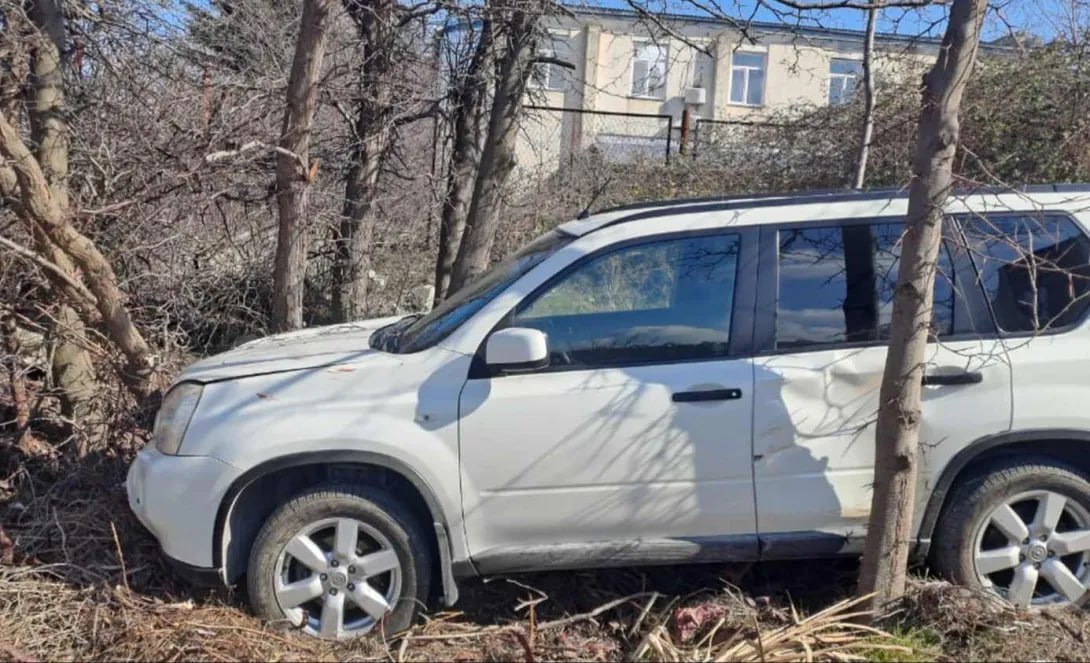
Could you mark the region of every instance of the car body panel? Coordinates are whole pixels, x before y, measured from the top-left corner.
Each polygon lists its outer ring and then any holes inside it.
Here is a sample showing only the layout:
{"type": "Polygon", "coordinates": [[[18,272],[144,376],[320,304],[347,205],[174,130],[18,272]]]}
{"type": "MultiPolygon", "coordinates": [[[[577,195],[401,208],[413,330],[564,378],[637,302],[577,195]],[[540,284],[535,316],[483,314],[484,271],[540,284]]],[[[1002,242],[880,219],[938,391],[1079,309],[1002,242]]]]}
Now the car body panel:
{"type": "MultiPolygon", "coordinates": [[[[870,512],[874,476],[875,424],[886,351],[883,346],[851,349],[822,350],[757,358],[755,370],[754,475],[758,509],[758,527],[761,534],[816,530],[856,538],[864,537],[870,512]]],[[[929,371],[981,373],[980,384],[924,387],[922,393],[921,452],[916,517],[918,522],[929,493],[927,488],[956,452],[979,437],[1010,430],[1010,367],[980,340],[929,344],[927,354],[929,371]],[[976,407],[981,400],[990,403],[988,408],[976,407]]]]}
{"type": "Polygon", "coordinates": [[[470,380],[463,391],[460,435],[463,465],[477,492],[463,494],[467,534],[473,553],[499,547],[617,541],[639,538],[688,538],[755,533],[750,437],[752,368],[749,361],[728,359],[609,369],[550,372],[470,380]],[[671,402],[676,392],[727,387],[739,389],[743,397],[733,400],[698,403],[671,402]]]}
{"type": "Polygon", "coordinates": [[[212,382],[258,374],[303,370],[321,366],[354,364],[376,353],[368,345],[369,337],[379,328],[397,321],[398,316],[302,330],[280,334],[251,341],[226,352],[206,358],[187,367],[178,381],[212,382]]]}

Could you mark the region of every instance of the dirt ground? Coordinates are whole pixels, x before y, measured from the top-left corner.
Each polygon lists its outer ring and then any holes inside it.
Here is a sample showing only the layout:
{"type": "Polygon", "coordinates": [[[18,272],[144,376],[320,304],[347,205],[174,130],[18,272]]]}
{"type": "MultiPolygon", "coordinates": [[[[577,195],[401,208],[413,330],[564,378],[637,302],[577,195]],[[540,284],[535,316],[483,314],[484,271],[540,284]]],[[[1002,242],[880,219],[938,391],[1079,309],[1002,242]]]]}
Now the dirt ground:
{"type": "Polygon", "coordinates": [[[409,632],[385,642],[378,636],[344,643],[320,643],[250,617],[242,597],[230,592],[196,592],[174,578],[160,559],[154,541],[129,513],[123,489],[126,455],[90,458],[76,469],[59,460],[6,459],[0,466],[0,523],[6,536],[0,542],[0,660],[437,660],[801,660],[1090,660],[1090,616],[1078,610],[1026,613],[944,583],[918,578],[909,596],[872,630],[854,624],[857,607],[849,601],[856,565],[844,560],[784,564],[726,565],[534,574],[468,581],[456,610],[442,611],[436,606],[409,632]]]}

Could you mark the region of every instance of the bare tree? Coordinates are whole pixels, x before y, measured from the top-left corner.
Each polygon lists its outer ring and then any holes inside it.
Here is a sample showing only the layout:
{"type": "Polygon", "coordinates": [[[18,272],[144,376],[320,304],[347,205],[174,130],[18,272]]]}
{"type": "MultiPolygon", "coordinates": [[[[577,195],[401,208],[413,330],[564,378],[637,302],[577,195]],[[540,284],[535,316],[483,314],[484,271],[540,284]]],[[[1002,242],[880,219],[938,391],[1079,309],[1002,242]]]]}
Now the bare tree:
{"type": "Polygon", "coordinates": [[[553,8],[550,0],[521,0],[513,5],[491,4],[496,44],[496,77],[486,135],[484,139],[472,197],[469,204],[464,231],[451,273],[448,291],[458,290],[488,266],[509,178],[515,166],[515,150],[523,99],[537,54],[538,26],[541,18],[553,8]]]}
{"type": "Polygon", "coordinates": [[[438,302],[446,296],[454,264],[463,234],[475,176],[480,163],[484,111],[491,79],[489,75],[494,54],[493,27],[487,15],[482,22],[469,64],[463,71],[454,72],[451,99],[451,111],[452,141],[442,206],[435,283],[435,297],[438,302]]]}
{"type": "Polygon", "coordinates": [[[317,162],[311,165],[309,156],[312,122],[318,99],[318,86],[333,0],[305,0],[287,90],[287,96],[276,162],[276,192],[279,220],[274,276],[273,325],[279,332],[301,328],[308,241],[307,204],[309,184],[316,174],[317,162]]]}
{"type": "Polygon", "coordinates": [[[953,186],[952,168],[959,137],[959,113],[963,93],[974,65],[987,0],[954,0],[937,62],[924,79],[906,228],[902,241],[901,260],[893,300],[889,346],[881,388],[876,433],[876,459],[872,506],[858,591],[861,596],[874,595],[873,601],[880,606],[904,594],[916,490],[922,382],[933,302],[933,291],[942,233],[943,208],[953,186]]]}
{"type": "Polygon", "coordinates": [[[345,9],[357,27],[362,49],[357,105],[353,127],[352,163],[347,174],[342,218],[334,233],[335,254],[333,268],[332,298],[334,317],[342,322],[357,319],[366,314],[368,274],[371,264],[371,242],[374,229],[379,178],[392,146],[395,133],[395,91],[390,78],[399,65],[405,66],[408,59],[398,43],[406,9],[394,0],[344,0],[345,9]]]}
{"type": "Polygon", "coordinates": [[[876,93],[874,77],[874,62],[875,40],[877,21],[881,8],[877,6],[867,9],[867,21],[864,42],[863,60],[864,114],[854,181],[854,188],[863,189],[865,182],[871,144],[874,131],[876,108],[876,93]]]}
{"type": "MultiPolygon", "coordinates": [[[[86,415],[86,405],[96,390],[95,371],[85,347],[85,322],[105,324],[108,335],[129,361],[123,376],[133,393],[142,398],[152,393],[151,373],[155,360],[147,344],[132,322],[112,267],[94,243],[75,228],[68,207],[68,133],[64,105],[63,53],[67,30],[59,1],[45,0],[28,4],[26,14],[33,28],[27,105],[32,151],[20,135],[13,105],[5,103],[6,113],[0,115],[0,154],[8,163],[0,173],[0,193],[26,224],[42,262],[56,268],[44,271],[58,292],[68,295],[69,302],[62,302],[55,312],[60,341],[54,353],[53,370],[69,415],[86,415]],[[79,282],[81,270],[89,289],[79,282]],[[84,319],[71,307],[79,307],[84,319]]],[[[18,20],[14,14],[7,14],[7,20],[18,20]]]]}

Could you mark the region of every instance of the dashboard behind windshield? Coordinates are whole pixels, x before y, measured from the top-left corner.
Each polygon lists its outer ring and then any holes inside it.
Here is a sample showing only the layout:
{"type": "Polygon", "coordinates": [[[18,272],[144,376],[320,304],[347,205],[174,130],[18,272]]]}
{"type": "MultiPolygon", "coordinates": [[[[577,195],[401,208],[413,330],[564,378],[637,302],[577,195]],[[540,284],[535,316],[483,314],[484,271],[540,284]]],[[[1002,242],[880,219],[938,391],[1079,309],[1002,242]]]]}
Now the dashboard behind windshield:
{"type": "Polygon", "coordinates": [[[417,352],[432,346],[445,338],[518,279],[575,238],[561,231],[552,231],[528,244],[516,253],[499,263],[453,294],[427,314],[411,322],[397,337],[397,342],[383,349],[399,353],[417,352]]]}

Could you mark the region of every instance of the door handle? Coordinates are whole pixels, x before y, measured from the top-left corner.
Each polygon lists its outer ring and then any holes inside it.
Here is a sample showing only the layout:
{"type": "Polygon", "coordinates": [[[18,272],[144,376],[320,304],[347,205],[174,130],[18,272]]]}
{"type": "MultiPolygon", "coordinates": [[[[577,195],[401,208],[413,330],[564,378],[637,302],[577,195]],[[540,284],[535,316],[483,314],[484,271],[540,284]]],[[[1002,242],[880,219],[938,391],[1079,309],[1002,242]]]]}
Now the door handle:
{"type": "Polygon", "coordinates": [[[736,400],[742,398],[742,390],[735,388],[725,388],[721,389],[699,390],[691,391],[677,392],[672,395],[672,402],[701,402],[725,400],[736,400]]]}
{"type": "Polygon", "coordinates": [[[935,385],[939,386],[960,385],[976,384],[982,382],[983,377],[980,372],[973,371],[971,372],[966,372],[947,374],[942,374],[924,375],[922,382],[923,385],[935,385]]]}

